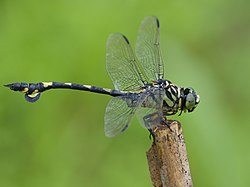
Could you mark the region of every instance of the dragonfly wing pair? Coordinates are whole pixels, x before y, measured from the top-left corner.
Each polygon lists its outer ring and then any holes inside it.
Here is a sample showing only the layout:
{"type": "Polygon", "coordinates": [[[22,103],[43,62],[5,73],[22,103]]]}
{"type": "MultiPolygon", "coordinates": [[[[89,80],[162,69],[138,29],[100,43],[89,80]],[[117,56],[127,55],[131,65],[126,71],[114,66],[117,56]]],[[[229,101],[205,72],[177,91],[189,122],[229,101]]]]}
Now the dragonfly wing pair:
{"type": "Polygon", "coordinates": [[[114,85],[115,89],[126,92],[132,92],[121,96],[112,98],[106,109],[105,116],[105,133],[108,137],[112,137],[126,130],[129,126],[134,115],[136,114],[144,127],[151,128],[154,122],[159,121],[159,117],[151,118],[151,115],[156,114],[160,117],[162,115],[163,89],[150,90],[144,89],[153,81],[163,79],[164,70],[162,57],[161,56],[159,41],[159,20],[155,17],[151,16],[145,18],[140,26],[135,48],[136,54],[133,51],[128,39],[123,35],[119,33],[113,34],[109,37],[107,43],[106,66],[107,70],[114,85]]]}

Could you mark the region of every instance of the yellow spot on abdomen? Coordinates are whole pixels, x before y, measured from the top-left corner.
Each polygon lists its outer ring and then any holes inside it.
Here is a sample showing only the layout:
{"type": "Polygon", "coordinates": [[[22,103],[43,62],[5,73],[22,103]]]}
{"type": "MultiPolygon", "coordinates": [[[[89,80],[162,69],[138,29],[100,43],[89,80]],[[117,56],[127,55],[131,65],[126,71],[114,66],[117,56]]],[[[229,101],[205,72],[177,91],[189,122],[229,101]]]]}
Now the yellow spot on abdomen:
{"type": "Polygon", "coordinates": [[[33,91],[32,94],[36,94],[40,91],[36,89],[36,90],[33,91]]]}
{"type": "Polygon", "coordinates": [[[45,88],[49,86],[52,86],[53,83],[51,82],[43,82],[43,85],[45,88]]]}
{"type": "Polygon", "coordinates": [[[71,83],[65,83],[63,84],[71,86],[73,84],[71,83]]]}
{"type": "Polygon", "coordinates": [[[87,85],[82,85],[85,87],[89,89],[93,86],[87,85]]]}
{"type": "Polygon", "coordinates": [[[28,95],[29,97],[34,98],[40,93],[35,93],[33,92],[32,94],[28,95]]]}
{"type": "Polygon", "coordinates": [[[107,92],[111,92],[111,89],[105,88],[102,89],[107,92]]]}
{"type": "Polygon", "coordinates": [[[27,88],[25,88],[20,92],[27,93],[29,89],[27,88]]]}

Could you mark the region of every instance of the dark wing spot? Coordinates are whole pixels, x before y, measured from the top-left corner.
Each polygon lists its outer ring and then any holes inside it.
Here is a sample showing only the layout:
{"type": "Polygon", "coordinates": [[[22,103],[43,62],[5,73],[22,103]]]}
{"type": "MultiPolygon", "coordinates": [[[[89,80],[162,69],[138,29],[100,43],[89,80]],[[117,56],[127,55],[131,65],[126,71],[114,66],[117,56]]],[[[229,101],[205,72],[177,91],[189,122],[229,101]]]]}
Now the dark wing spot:
{"type": "Polygon", "coordinates": [[[127,123],[121,131],[122,132],[123,132],[128,128],[128,124],[127,123]]]}
{"type": "Polygon", "coordinates": [[[160,19],[156,18],[156,23],[158,28],[160,28],[160,25],[159,20],[160,19]]]}
{"type": "Polygon", "coordinates": [[[126,36],[122,35],[126,42],[126,43],[130,44],[129,41],[126,36]]]}

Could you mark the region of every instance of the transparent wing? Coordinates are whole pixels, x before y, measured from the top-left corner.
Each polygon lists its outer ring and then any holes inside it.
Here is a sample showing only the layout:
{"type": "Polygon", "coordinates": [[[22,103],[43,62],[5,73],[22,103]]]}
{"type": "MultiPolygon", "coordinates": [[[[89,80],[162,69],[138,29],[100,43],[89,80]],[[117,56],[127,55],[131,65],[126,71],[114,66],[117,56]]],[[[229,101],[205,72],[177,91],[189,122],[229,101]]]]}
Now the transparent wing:
{"type": "Polygon", "coordinates": [[[140,66],[136,60],[135,56],[128,40],[125,36],[119,33],[115,33],[115,34],[110,35],[107,42],[106,61],[106,67],[112,81],[115,87],[115,89],[122,90],[132,90],[139,87],[143,86],[146,81],[145,73],[140,66]]]}
{"type": "Polygon", "coordinates": [[[159,124],[160,124],[161,120],[160,116],[161,114],[162,113],[158,110],[154,108],[149,108],[141,107],[136,111],[136,115],[142,127],[149,129],[151,129],[159,124]]]}
{"type": "Polygon", "coordinates": [[[150,16],[148,17],[147,17],[143,20],[139,29],[137,40],[135,49],[137,57],[142,66],[145,71],[147,77],[151,80],[163,79],[164,77],[164,68],[163,61],[160,48],[160,28],[159,21],[156,17],[150,16]]]}
{"type": "Polygon", "coordinates": [[[113,137],[123,132],[128,128],[135,113],[138,108],[143,102],[145,98],[145,94],[131,94],[131,95],[115,97],[111,99],[106,108],[104,120],[104,127],[105,135],[108,137],[113,137]]]}
{"type": "Polygon", "coordinates": [[[136,114],[136,115],[142,126],[148,129],[151,129],[156,126],[159,125],[162,120],[163,112],[162,114],[162,109],[164,93],[164,89],[162,88],[158,88],[150,91],[149,92],[146,98],[139,108],[137,109],[136,114]]]}

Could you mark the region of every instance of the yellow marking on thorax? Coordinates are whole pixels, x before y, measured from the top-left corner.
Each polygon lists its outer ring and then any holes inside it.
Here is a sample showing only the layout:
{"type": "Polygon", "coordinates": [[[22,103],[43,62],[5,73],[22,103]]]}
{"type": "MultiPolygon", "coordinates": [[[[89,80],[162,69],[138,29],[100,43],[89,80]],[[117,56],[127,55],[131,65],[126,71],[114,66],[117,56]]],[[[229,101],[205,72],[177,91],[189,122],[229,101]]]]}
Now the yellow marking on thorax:
{"type": "Polygon", "coordinates": [[[176,95],[176,91],[173,87],[173,86],[168,89],[168,90],[172,97],[175,101],[177,100],[176,96],[171,92],[173,91],[176,95]]]}
{"type": "Polygon", "coordinates": [[[179,87],[177,90],[178,94],[177,96],[179,99],[181,95],[179,87]]]}
{"type": "Polygon", "coordinates": [[[182,99],[181,98],[179,99],[178,108],[181,108],[182,104],[182,99]]]}
{"type": "Polygon", "coordinates": [[[174,104],[164,93],[164,98],[163,98],[168,105],[169,107],[173,107],[174,105],[174,104]]]}

